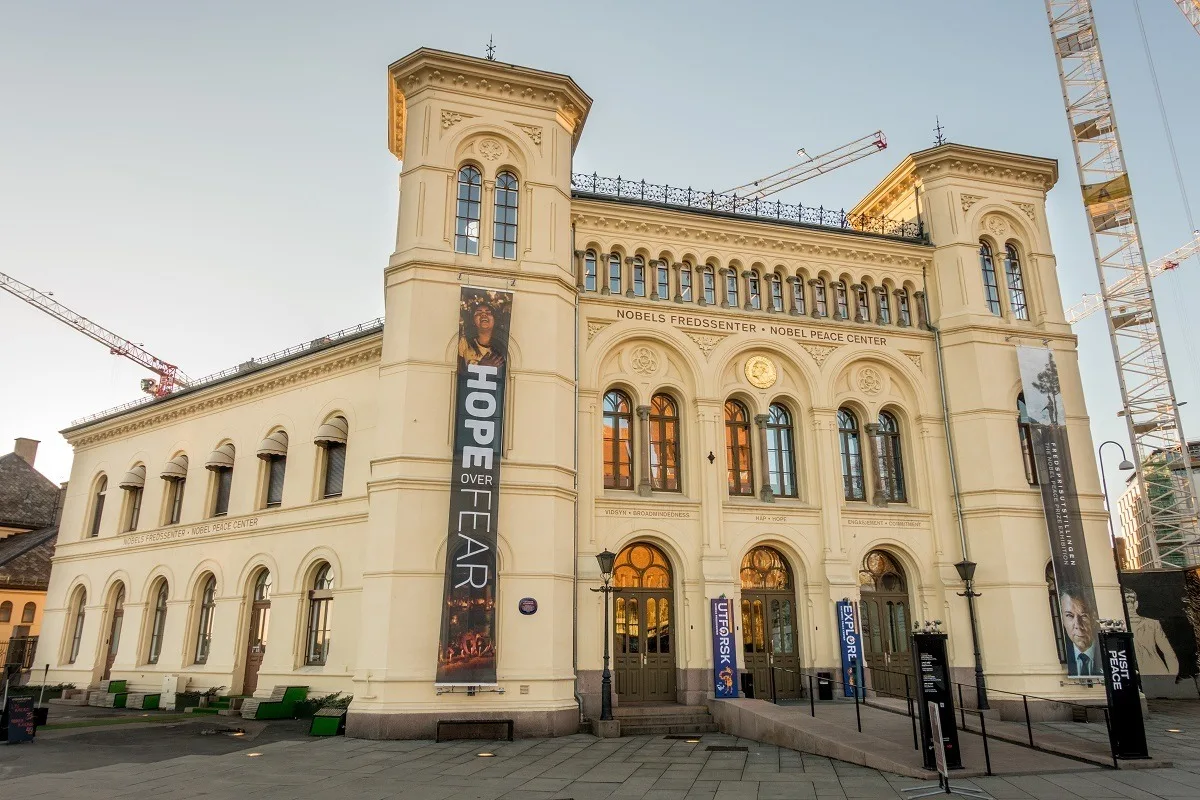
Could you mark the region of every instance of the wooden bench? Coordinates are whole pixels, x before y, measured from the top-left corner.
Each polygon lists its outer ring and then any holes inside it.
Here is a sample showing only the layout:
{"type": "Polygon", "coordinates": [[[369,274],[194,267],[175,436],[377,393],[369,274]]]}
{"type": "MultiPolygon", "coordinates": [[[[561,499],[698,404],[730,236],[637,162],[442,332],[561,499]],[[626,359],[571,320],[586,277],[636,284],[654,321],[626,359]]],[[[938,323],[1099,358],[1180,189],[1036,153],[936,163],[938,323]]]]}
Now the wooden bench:
{"type": "Polygon", "coordinates": [[[507,741],[514,741],[514,721],[510,719],[464,719],[446,720],[437,720],[435,732],[435,742],[446,741],[450,738],[463,739],[481,739],[493,737],[473,736],[463,736],[443,738],[443,727],[472,729],[480,727],[495,726],[503,726],[506,732],[503,738],[507,741]]]}

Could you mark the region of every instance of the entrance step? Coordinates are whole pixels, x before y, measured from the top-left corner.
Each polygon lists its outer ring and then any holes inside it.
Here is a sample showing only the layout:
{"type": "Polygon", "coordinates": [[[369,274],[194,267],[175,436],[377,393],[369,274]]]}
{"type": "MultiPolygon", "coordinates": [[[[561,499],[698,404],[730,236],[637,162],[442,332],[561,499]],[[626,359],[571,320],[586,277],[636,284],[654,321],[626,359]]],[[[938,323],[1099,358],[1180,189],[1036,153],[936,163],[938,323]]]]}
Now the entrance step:
{"type": "Polygon", "coordinates": [[[718,726],[706,708],[701,706],[685,706],[668,703],[655,703],[651,704],[626,704],[614,710],[614,717],[620,721],[621,736],[684,734],[699,734],[718,731],[718,726]]]}

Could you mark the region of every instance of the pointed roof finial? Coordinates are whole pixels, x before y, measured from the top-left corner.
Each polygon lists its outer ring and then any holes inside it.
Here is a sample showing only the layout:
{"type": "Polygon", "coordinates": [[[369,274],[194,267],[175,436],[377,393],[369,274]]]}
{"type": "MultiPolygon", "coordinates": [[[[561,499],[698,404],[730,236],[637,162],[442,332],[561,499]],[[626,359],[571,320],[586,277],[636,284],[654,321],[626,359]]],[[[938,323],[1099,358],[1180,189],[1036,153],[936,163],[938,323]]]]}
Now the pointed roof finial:
{"type": "Polygon", "coordinates": [[[486,55],[486,59],[491,61],[495,61],[495,48],[493,39],[492,35],[489,35],[489,43],[485,49],[486,55]]]}
{"type": "Polygon", "coordinates": [[[935,146],[940,146],[946,144],[946,139],[943,134],[944,128],[940,123],[940,117],[935,117],[936,124],[935,127],[935,146]]]}

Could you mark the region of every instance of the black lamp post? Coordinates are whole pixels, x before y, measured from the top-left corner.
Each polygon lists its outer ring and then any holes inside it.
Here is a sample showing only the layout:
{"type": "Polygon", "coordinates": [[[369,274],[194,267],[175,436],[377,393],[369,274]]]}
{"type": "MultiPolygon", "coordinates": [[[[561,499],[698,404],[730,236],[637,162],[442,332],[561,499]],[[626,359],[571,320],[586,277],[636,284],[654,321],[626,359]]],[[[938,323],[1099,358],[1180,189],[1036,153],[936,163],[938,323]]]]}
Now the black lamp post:
{"type": "Polygon", "coordinates": [[[989,709],[984,673],[982,664],[975,605],[974,600],[981,595],[973,590],[973,578],[977,564],[965,558],[961,561],[956,563],[955,567],[965,587],[965,591],[957,594],[967,598],[973,648],[975,680],[977,695],[977,708],[981,710],[989,709]]]}
{"type": "Polygon", "coordinates": [[[606,549],[596,556],[600,571],[603,585],[590,591],[602,593],[603,605],[604,631],[603,656],[603,666],[601,686],[601,714],[599,718],[603,721],[612,720],[611,674],[610,669],[609,612],[609,595],[614,591],[611,582],[616,555],[606,549]]]}
{"type": "Polygon", "coordinates": [[[1120,557],[1117,551],[1114,527],[1112,521],[1111,510],[1103,458],[1102,455],[1103,447],[1107,445],[1116,445],[1121,452],[1122,460],[1117,468],[1122,471],[1129,471],[1136,468],[1127,458],[1123,446],[1115,441],[1107,440],[1098,447],[1097,455],[1101,473],[1102,487],[1114,560],[1119,585],[1122,590],[1121,604],[1127,632],[1132,630],[1129,617],[1129,613],[1124,600],[1123,589],[1123,570],[1120,557]]]}

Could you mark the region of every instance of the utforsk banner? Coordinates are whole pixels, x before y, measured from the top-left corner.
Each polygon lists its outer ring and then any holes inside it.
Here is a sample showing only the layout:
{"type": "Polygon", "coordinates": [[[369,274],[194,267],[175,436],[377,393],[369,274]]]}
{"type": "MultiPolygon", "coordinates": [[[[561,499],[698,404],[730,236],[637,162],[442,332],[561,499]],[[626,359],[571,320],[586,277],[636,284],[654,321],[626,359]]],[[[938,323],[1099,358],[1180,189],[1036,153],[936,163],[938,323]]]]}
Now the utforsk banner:
{"type": "Polygon", "coordinates": [[[713,635],[713,655],[714,697],[719,698],[738,698],[738,672],[730,598],[723,597],[711,599],[711,612],[713,635]]]}
{"type": "Polygon", "coordinates": [[[510,292],[463,286],[460,293],[459,334],[451,495],[442,617],[435,684],[477,686],[496,684],[496,552],[500,470],[508,340],[513,296],[510,292]]]}
{"type": "Polygon", "coordinates": [[[1017,351],[1025,402],[1025,417],[1022,421],[1030,426],[1034,458],[1048,528],[1053,568],[1059,598],[1061,619],[1066,639],[1067,675],[1074,677],[1103,677],[1104,672],[1099,644],[1098,611],[1082,523],[1066,427],[1059,375],[1052,349],[1020,346],[1017,351]]]}

